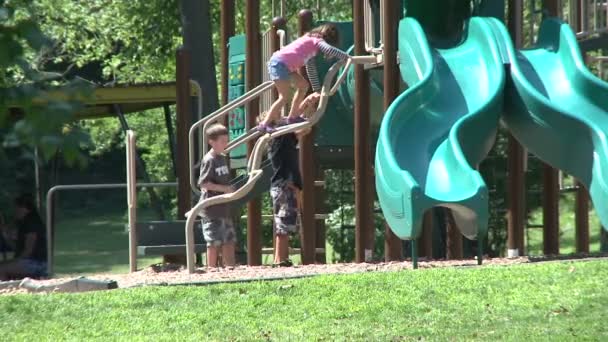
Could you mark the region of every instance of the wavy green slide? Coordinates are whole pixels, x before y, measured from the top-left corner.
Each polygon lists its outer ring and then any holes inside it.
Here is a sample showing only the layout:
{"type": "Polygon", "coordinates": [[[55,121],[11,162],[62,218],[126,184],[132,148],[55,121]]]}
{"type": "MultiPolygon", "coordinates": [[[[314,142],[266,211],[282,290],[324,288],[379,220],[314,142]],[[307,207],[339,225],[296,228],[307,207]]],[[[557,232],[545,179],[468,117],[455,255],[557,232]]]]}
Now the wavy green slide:
{"type": "Polygon", "coordinates": [[[395,234],[404,239],[414,239],[420,236],[423,214],[429,207],[442,206],[451,208],[461,232],[470,239],[486,234],[488,213],[487,189],[475,167],[488,152],[494,140],[499,115],[519,142],[547,163],[574,176],[589,190],[598,215],[604,227],[608,227],[608,84],[595,77],[585,66],[574,34],[568,25],[557,19],[545,19],[541,26],[537,43],[532,49],[516,51],[504,24],[497,19],[473,17],[469,20],[465,40],[455,48],[443,50],[430,46],[422,29],[415,19],[403,19],[398,30],[402,77],[412,87],[400,95],[388,110],[382,123],[376,153],[376,181],[378,194],[385,217],[395,234]],[[509,65],[509,73],[505,75],[504,65],[509,65]]]}
{"type": "Polygon", "coordinates": [[[502,108],[505,73],[501,50],[488,19],[474,17],[468,21],[463,42],[452,48],[442,49],[431,46],[422,28],[416,19],[406,18],[399,23],[400,72],[404,80],[410,87],[397,98],[386,112],[380,128],[375,161],[377,191],[385,217],[395,234],[402,239],[412,239],[420,236],[423,216],[427,209],[437,206],[450,207],[462,234],[471,239],[485,235],[487,230],[488,208],[488,190],[476,166],[487,154],[493,145],[502,108]]]}
{"type": "Polygon", "coordinates": [[[543,21],[536,46],[530,49],[516,52],[502,23],[495,22],[496,33],[501,35],[508,49],[511,61],[511,77],[513,81],[505,90],[506,111],[503,118],[509,129],[522,145],[545,162],[576,177],[589,191],[597,213],[604,227],[608,227],[608,144],[607,140],[608,126],[608,84],[595,77],[586,67],[575,36],[568,24],[556,19],[550,18],[543,21]]]}

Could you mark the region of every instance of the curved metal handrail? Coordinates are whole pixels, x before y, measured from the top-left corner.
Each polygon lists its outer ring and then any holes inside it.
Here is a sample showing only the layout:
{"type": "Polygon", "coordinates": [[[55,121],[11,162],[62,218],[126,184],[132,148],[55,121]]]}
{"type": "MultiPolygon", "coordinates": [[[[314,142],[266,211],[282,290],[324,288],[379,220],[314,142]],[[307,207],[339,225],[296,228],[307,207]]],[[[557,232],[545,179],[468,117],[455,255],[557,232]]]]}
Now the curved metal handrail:
{"type": "Polygon", "coordinates": [[[195,144],[194,140],[196,129],[202,125],[203,125],[202,135],[201,133],[202,147],[201,151],[203,155],[207,153],[207,145],[205,141],[205,132],[209,124],[218,120],[232,110],[249,102],[253,99],[260,96],[265,91],[272,88],[275,82],[271,81],[268,81],[259,85],[253,89],[247,92],[242,96],[227,104],[211,114],[193,124],[189,131],[189,163],[190,185],[193,192],[200,194],[200,191],[197,186],[196,181],[196,176],[194,172],[195,149],[194,148],[195,144]]]}
{"type": "MultiPolygon", "coordinates": [[[[242,198],[252,189],[264,172],[260,169],[265,150],[270,140],[280,136],[302,130],[314,126],[322,117],[326,109],[329,99],[338,89],[340,85],[345,79],[351,64],[363,64],[376,63],[378,57],[374,56],[356,56],[345,61],[340,61],[334,64],[328,71],[326,75],[320,92],[321,96],[315,113],[305,122],[288,125],[281,127],[271,134],[262,134],[258,132],[261,136],[255,143],[248,165],[249,176],[247,182],[233,193],[216,196],[199,202],[189,213],[186,223],[185,231],[186,235],[187,261],[187,267],[190,274],[195,271],[193,227],[199,213],[205,208],[214,205],[228,203],[242,198]],[[332,82],[339,70],[343,65],[345,66],[342,72],[333,85],[332,82]]],[[[249,138],[240,141],[241,144],[257,135],[255,132],[249,131],[249,138]]]]}

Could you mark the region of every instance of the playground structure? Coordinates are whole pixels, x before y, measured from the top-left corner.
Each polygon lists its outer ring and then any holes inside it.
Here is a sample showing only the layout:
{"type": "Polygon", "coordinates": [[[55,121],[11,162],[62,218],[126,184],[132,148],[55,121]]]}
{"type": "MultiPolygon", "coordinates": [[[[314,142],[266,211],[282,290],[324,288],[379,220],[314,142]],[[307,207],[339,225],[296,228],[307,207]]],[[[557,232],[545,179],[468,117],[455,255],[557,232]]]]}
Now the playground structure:
{"type": "MultiPolygon", "coordinates": [[[[544,1],[542,9],[532,6],[533,19],[529,26],[532,35],[540,38],[532,50],[523,50],[524,30],[523,1],[508,1],[508,33],[504,23],[505,1],[469,1],[465,0],[431,1],[357,1],[353,2],[353,23],[338,23],[344,37],[341,48],[352,50],[354,66],[320,67],[320,76],[325,75],[322,99],[312,121],[277,131],[276,135],[315,125],[316,139],[312,133],[301,143],[300,154],[304,184],[301,239],[303,264],[326,261],[316,252],[325,245],[322,218],[318,221],[315,197],[322,191],[322,167],[355,168],[356,262],[370,261],[373,242],[374,170],[379,201],[388,224],[385,235],[385,259],[398,260],[403,257],[401,238],[411,240],[413,262],[419,254],[430,255],[432,218],[426,209],[436,206],[449,207],[460,232],[469,239],[483,238],[487,230],[487,188],[475,168],[491,148],[500,117],[511,131],[509,151],[508,256],[524,254],[525,204],[524,168],[527,155],[519,142],[549,164],[545,165],[543,189],[544,254],[559,254],[559,176],[551,164],[577,177],[580,183],[574,190],[577,194],[577,252],[589,252],[588,188],[604,225],[606,218],[601,163],[595,167],[566,160],[565,156],[589,156],[589,151],[602,151],[601,95],[606,86],[585,70],[578,48],[584,53],[607,45],[606,1],[568,0],[568,19],[575,33],[569,33],[569,26],[549,17],[561,17],[561,1],[544,1]],[[572,137],[590,136],[578,151],[562,138],[574,125],[579,129],[572,137]],[[569,96],[577,97],[576,107],[586,109],[588,118],[569,114],[569,96]],[[545,86],[557,80],[572,86],[564,88],[545,86]],[[347,132],[350,127],[353,136],[337,133],[336,126],[347,132]],[[380,129],[374,156],[374,131],[380,129]],[[410,87],[403,92],[399,77],[410,87]]],[[[261,265],[261,212],[258,197],[264,186],[264,146],[272,137],[252,131],[261,103],[270,103],[274,95],[271,83],[263,83],[262,45],[276,51],[286,39],[284,18],[275,19],[263,45],[260,33],[259,1],[247,1],[245,36],[239,36],[244,45],[231,56],[239,37],[234,35],[234,1],[222,1],[222,103],[227,106],[202,119],[201,87],[190,78],[192,48],[186,46],[178,51],[176,80],[177,132],[178,216],[192,208],[192,194],[199,192],[193,181],[195,159],[205,151],[201,127],[217,120],[227,123],[233,138],[229,148],[234,166],[249,170],[236,193],[217,197],[195,206],[194,210],[224,201],[239,205],[247,201],[247,264],[261,265]],[[240,75],[240,82],[229,80],[230,74],[240,75]]],[[[448,227],[453,257],[462,257],[462,235],[453,227],[448,227]]],[[[299,12],[300,35],[314,26],[312,11],[299,12]]],[[[191,238],[193,219],[186,220],[188,269],[194,268],[191,238]]],[[[587,57],[587,62],[603,63],[607,58],[587,57]]],[[[132,244],[136,237],[135,225],[131,224],[132,244]]],[[[481,262],[481,243],[476,248],[481,262]]]]}
{"type": "MultiPolygon", "coordinates": [[[[589,187],[602,222],[608,222],[602,206],[605,191],[600,167],[596,165],[593,177],[586,177],[592,168],[590,160],[578,171],[569,166],[580,161],[567,161],[563,150],[555,149],[556,144],[546,144],[547,134],[557,135],[557,141],[563,141],[564,123],[543,134],[537,118],[522,119],[521,113],[532,112],[530,101],[541,102],[547,109],[536,114],[543,116],[552,113],[564,114],[560,108],[573,101],[592,112],[603,107],[594,103],[595,94],[585,94],[576,89],[589,89],[583,84],[568,85],[570,75],[596,87],[595,93],[608,89],[582,66],[574,33],[569,35],[567,25],[555,19],[549,19],[550,11],[561,7],[547,0],[542,12],[543,18],[538,35],[537,49],[532,52],[517,52],[504,24],[492,15],[501,17],[504,3],[477,2],[472,9],[469,1],[446,1],[444,11],[436,11],[438,3],[405,1],[406,18],[401,20],[398,33],[400,70],[403,78],[410,88],[396,99],[387,109],[380,131],[376,155],[376,183],[379,199],[386,219],[393,232],[401,239],[414,240],[412,256],[415,263],[417,255],[415,240],[422,236],[426,209],[438,206],[450,208],[460,232],[468,238],[477,240],[478,261],[481,262],[482,240],[487,232],[488,210],[488,192],[483,180],[475,168],[492,148],[501,115],[514,136],[542,159],[565,170],[578,178],[583,186],[589,187]],[[550,75],[561,74],[561,78],[578,98],[566,97],[562,103],[547,103],[555,95],[547,90],[542,94],[529,87],[538,87],[539,83],[529,84],[530,71],[519,64],[542,66],[532,61],[550,57],[557,45],[560,58],[543,72],[550,75]],[[572,69],[560,70],[561,62],[579,66],[572,69]],[[504,70],[510,65],[510,74],[504,70]]],[[[354,97],[355,147],[355,164],[357,197],[357,261],[365,261],[366,245],[365,222],[369,230],[371,195],[365,180],[370,168],[365,161],[370,159],[366,146],[373,109],[362,109],[370,106],[368,82],[364,66],[354,71],[354,97]]],[[[376,54],[377,58],[368,64],[377,67],[388,65],[387,45],[377,46],[374,40],[374,14],[379,17],[384,37],[380,36],[382,42],[389,41],[391,18],[387,13],[400,13],[403,9],[383,1],[374,10],[371,2],[354,2],[355,56],[376,54]]],[[[249,164],[250,168],[259,166],[260,151],[256,142],[249,164]]],[[[577,155],[590,155],[602,145],[601,138],[596,138],[597,147],[589,146],[577,155]]],[[[387,257],[398,253],[398,247],[390,248],[392,237],[387,233],[387,257]]],[[[230,104],[226,110],[245,103],[248,99],[246,94],[230,104]]],[[[550,204],[552,192],[547,189],[545,203],[547,214],[552,214],[550,204]]],[[[522,16],[524,10],[516,5],[510,7],[512,17],[522,16]]],[[[512,203],[511,218],[520,214],[521,203],[512,203]]],[[[230,196],[200,204],[196,208],[229,200],[230,196]]],[[[509,246],[509,255],[520,255],[520,249],[509,246]]],[[[546,233],[546,245],[558,238],[546,233]]],[[[385,70],[384,79],[390,84],[394,75],[387,75],[385,70]]],[[[249,171],[252,182],[261,174],[249,171]]],[[[576,17],[576,7],[571,5],[571,16],[576,17]]],[[[595,33],[587,32],[578,36],[587,38],[595,33]]],[[[247,35],[247,43],[255,42],[254,37],[247,35]]],[[[246,17],[257,15],[255,7],[246,17]]],[[[259,3],[248,3],[248,11],[259,3]]],[[[250,212],[248,225],[255,222],[250,212]]],[[[307,229],[304,224],[303,248],[307,229]]],[[[547,231],[552,222],[547,216],[547,231]]],[[[512,31],[517,31],[517,25],[512,24],[512,31]]],[[[254,227],[248,227],[248,232],[255,232],[254,227]]],[[[596,35],[604,32],[596,27],[596,35]]],[[[306,11],[301,17],[311,17],[306,11]]],[[[319,111],[327,109],[320,105],[319,111]]]]}

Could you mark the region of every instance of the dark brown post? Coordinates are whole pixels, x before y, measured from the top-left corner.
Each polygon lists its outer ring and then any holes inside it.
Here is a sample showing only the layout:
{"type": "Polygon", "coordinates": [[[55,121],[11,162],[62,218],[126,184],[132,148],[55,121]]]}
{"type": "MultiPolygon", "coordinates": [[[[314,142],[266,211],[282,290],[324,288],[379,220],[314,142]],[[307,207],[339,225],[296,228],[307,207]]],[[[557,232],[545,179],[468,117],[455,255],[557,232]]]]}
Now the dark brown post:
{"type": "Polygon", "coordinates": [[[576,238],[575,236],[576,246],[576,253],[589,253],[589,247],[589,200],[588,193],[584,186],[579,182],[577,182],[576,199],[575,222],[576,238]]]}
{"type": "Polygon", "coordinates": [[[600,252],[603,253],[608,253],[608,233],[604,228],[603,226],[600,226],[600,252]]]}
{"type": "MultiPolygon", "coordinates": [[[[371,193],[369,193],[368,176],[371,165],[371,156],[370,121],[369,76],[362,65],[354,65],[355,75],[354,137],[355,163],[355,224],[356,262],[365,262],[371,251],[366,251],[368,233],[367,230],[373,228],[373,203],[371,193]]],[[[366,55],[364,32],[365,32],[364,15],[365,0],[355,0],[353,4],[354,32],[354,55],[366,55]]]]}
{"type": "MultiPolygon", "coordinates": [[[[525,205],[526,198],[525,193],[525,180],[524,165],[525,155],[524,150],[514,136],[509,133],[508,142],[508,187],[507,196],[508,206],[507,210],[508,228],[507,255],[513,257],[525,254],[524,247],[525,205]]],[[[508,27],[516,48],[522,48],[523,44],[523,0],[514,0],[509,2],[508,15],[508,27]]]]}
{"type": "MultiPolygon", "coordinates": [[[[278,51],[280,48],[280,38],[278,34],[278,30],[285,30],[286,26],[286,20],[282,17],[276,17],[272,19],[272,24],[270,34],[270,47],[272,52],[278,51]]],[[[278,93],[276,89],[272,89],[272,101],[274,102],[278,97],[278,93]]]]}
{"type": "MultiPolygon", "coordinates": [[[[229,38],[235,34],[235,0],[222,0],[221,5],[221,38],[220,42],[221,46],[220,50],[221,60],[221,102],[224,106],[228,101],[229,74],[228,70],[229,64],[228,57],[228,44],[229,38]]],[[[226,115],[226,122],[228,117],[226,115]]]]}
{"type": "MultiPolygon", "coordinates": [[[[589,230],[589,194],[587,190],[581,182],[577,182],[575,215],[575,229],[576,253],[589,253],[589,245],[590,241],[589,230]]],[[[588,57],[586,52],[583,52],[583,59],[587,62],[588,57]]]]}
{"type": "MultiPolygon", "coordinates": [[[[327,210],[325,201],[326,201],[326,189],[325,185],[320,185],[315,187],[315,205],[317,214],[326,214],[327,210]]],[[[316,240],[315,247],[325,249],[326,245],[326,228],[325,219],[318,219],[314,222],[316,222],[316,235],[315,233],[316,240]]],[[[317,166],[316,168],[316,180],[325,184],[325,175],[324,171],[321,167],[317,166]]],[[[321,253],[316,253],[315,259],[316,263],[326,264],[326,252],[321,253]]]]}
{"type": "MultiPolygon", "coordinates": [[[[546,164],[543,164],[543,250],[544,254],[559,254],[559,188],[558,171],[546,164]]],[[[545,10],[547,10],[550,16],[561,16],[561,11],[560,5],[561,1],[557,0],[545,0],[543,4],[545,10]]]]}
{"type": "Polygon", "coordinates": [[[544,164],[543,169],[543,251],[545,255],[555,255],[559,254],[559,191],[558,170],[554,169],[548,165],[544,164]]]}
{"type": "MultiPolygon", "coordinates": [[[[312,131],[301,139],[299,153],[303,190],[302,188],[301,219],[301,243],[302,247],[301,251],[303,264],[311,264],[315,262],[316,227],[315,218],[315,188],[314,184],[315,176],[314,149],[314,142],[315,130],[314,127],[312,131]]],[[[298,13],[298,32],[300,36],[312,29],[313,15],[310,10],[304,9],[298,13]]],[[[301,68],[301,74],[306,75],[305,68],[301,68]]]]}
{"type": "MultiPolygon", "coordinates": [[[[400,16],[400,5],[397,1],[391,0],[383,0],[386,16],[383,27],[384,61],[384,80],[383,84],[384,90],[384,109],[386,110],[399,94],[399,73],[397,61],[397,36],[398,20],[400,16]]],[[[394,261],[402,259],[402,245],[401,241],[392,231],[386,222],[385,227],[385,261],[394,261]]]]}
{"type": "Polygon", "coordinates": [[[189,80],[191,57],[189,50],[182,46],[177,50],[176,57],[176,108],[177,116],[176,120],[177,144],[177,155],[178,205],[178,217],[183,218],[185,213],[191,208],[191,195],[189,167],[189,131],[192,121],[192,117],[190,91],[190,84],[189,80]]]}
{"type": "MultiPolygon", "coordinates": [[[[260,67],[261,63],[260,10],[260,5],[259,0],[248,0],[246,8],[246,71],[246,89],[251,90],[260,83],[261,79],[260,67]]],[[[249,201],[247,207],[247,255],[248,265],[253,266],[261,265],[262,260],[261,247],[261,208],[260,199],[249,201]]],[[[256,124],[256,119],[259,114],[259,100],[257,98],[246,104],[248,123],[248,128],[253,128],[256,124]]],[[[249,141],[246,154],[250,157],[255,145],[255,141],[249,141]]]]}
{"type": "Polygon", "coordinates": [[[561,1],[559,0],[544,0],[543,3],[544,9],[548,12],[550,16],[561,16],[561,10],[560,5],[561,7],[561,1]]]}
{"type": "MultiPolygon", "coordinates": [[[[278,34],[278,30],[285,30],[287,22],[283,17],[276,17],[272,19],[271,36],[271,51],[276,51],[280,49],[280,39],[278,34]]],[[[277,93],[275,89],[273,92],[273,101],[278,95],[277,93]]]]}
{"type": "Polygon", "coordinates": [[[463,238],[456,224],[456,222],[450,209],[444,208],[442,209],[445,210],[446,230],[446,238],[447,242],[446,251],[446,259],[463,259],[463,238]]]}
{"type": "Polygon", "coordinates": [[[423,228],[422,235],[418,241],[419,245],[419,256],[427,257],[428,258],[432,258],[432,242],[433,242],[432,238],[433,228],[433,207],[425,212],[423,219],[423,228]]]}
{"type": "MultiPolygon", "coordinates": [[[[280,49],[280,39],[277,31],[280,29],[285,29],[286,23],[285,19],[282,17],[274,17],[272,23],[270,37],[271,51],[276,51],[280,49]]],[[[275,232],[274,219],[272,223],[273,229],[273,236],[272,240],[273,246],[273,251],[276,247],[276,236],[275,232]]],[[[271,98],[273,102],[277,99],[278,93],[276,89],[273,89],[271,98]]]]}

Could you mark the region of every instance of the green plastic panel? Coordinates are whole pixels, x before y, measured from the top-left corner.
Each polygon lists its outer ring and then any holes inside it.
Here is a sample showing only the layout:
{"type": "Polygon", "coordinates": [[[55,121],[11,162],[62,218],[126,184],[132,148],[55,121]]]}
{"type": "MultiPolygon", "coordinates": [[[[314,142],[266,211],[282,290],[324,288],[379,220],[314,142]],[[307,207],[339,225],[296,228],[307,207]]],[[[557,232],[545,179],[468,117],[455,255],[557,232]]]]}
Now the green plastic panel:
{"type": "Polygon", "coordinates": [[[387,111],[381,125],[375,158],[376,187],[385,218],[396,235],[403,239],[411,239],[420,237],[424,212],[433,207],[442,206],[451,208],[461,233],[472,239],[486,234],[488,215],[488,190],[481,176],[475,167],[486,155],[493,145],[502,108],[502,92],[505,82],[505,71],[499,47],[485,18],[472,18],[467,26],[466,41],[448,49],[438,49],[431,44],[419,22],[411,17],[400,21],[399,34],[400,68],[403,79],[410,87],[397,98],[387,111]]]}
{"type": "Polygon", "coordinates": [[[245,84],[245,63],[243,62],[237,62],[233,63],[229,63],[229,85],[241,85],[245,84]]]}
{"type": "MultiPolygon", "coordinates": [[[[245,56],[246,42],[245,35],[238,35],[229,38],[229,80],[228,97],[229,101],[236,99],[245,93],[245,56]]],[[[230,111],[228,119],[230,136],[231,140],[235,139],[245,133],[246,117],[246,112],[243,106],[230,111]]],[[[231,168],[241,168],[246,166],[246,145],[242,145],[230,152],[231,168]]]]}
{"type": "MultiPolygon", "coordinates": [[[[337,95],[330,98],[327,109],[324,116],[317,126],[317,134],[315,138],[316,144],[320,146],[353,146],[353,135],[354,131],[353,120],[353,102],[349,99],[345,99],[337,95]]],[[[339,32],[340,40],[337,47],[345,51],[349,51],[354,42],[353,37],[353,26],[352,22],[333,22],[336,26],[339,32]]],[[[318,56],[315,61],[317,65],[320,79],[322,81],[327,71],[335,61],[333,60],[327,61],[323,56],[318,56]]],[[[327,22],[320,21],[315,24],[320,25],[327,22]]]]}

